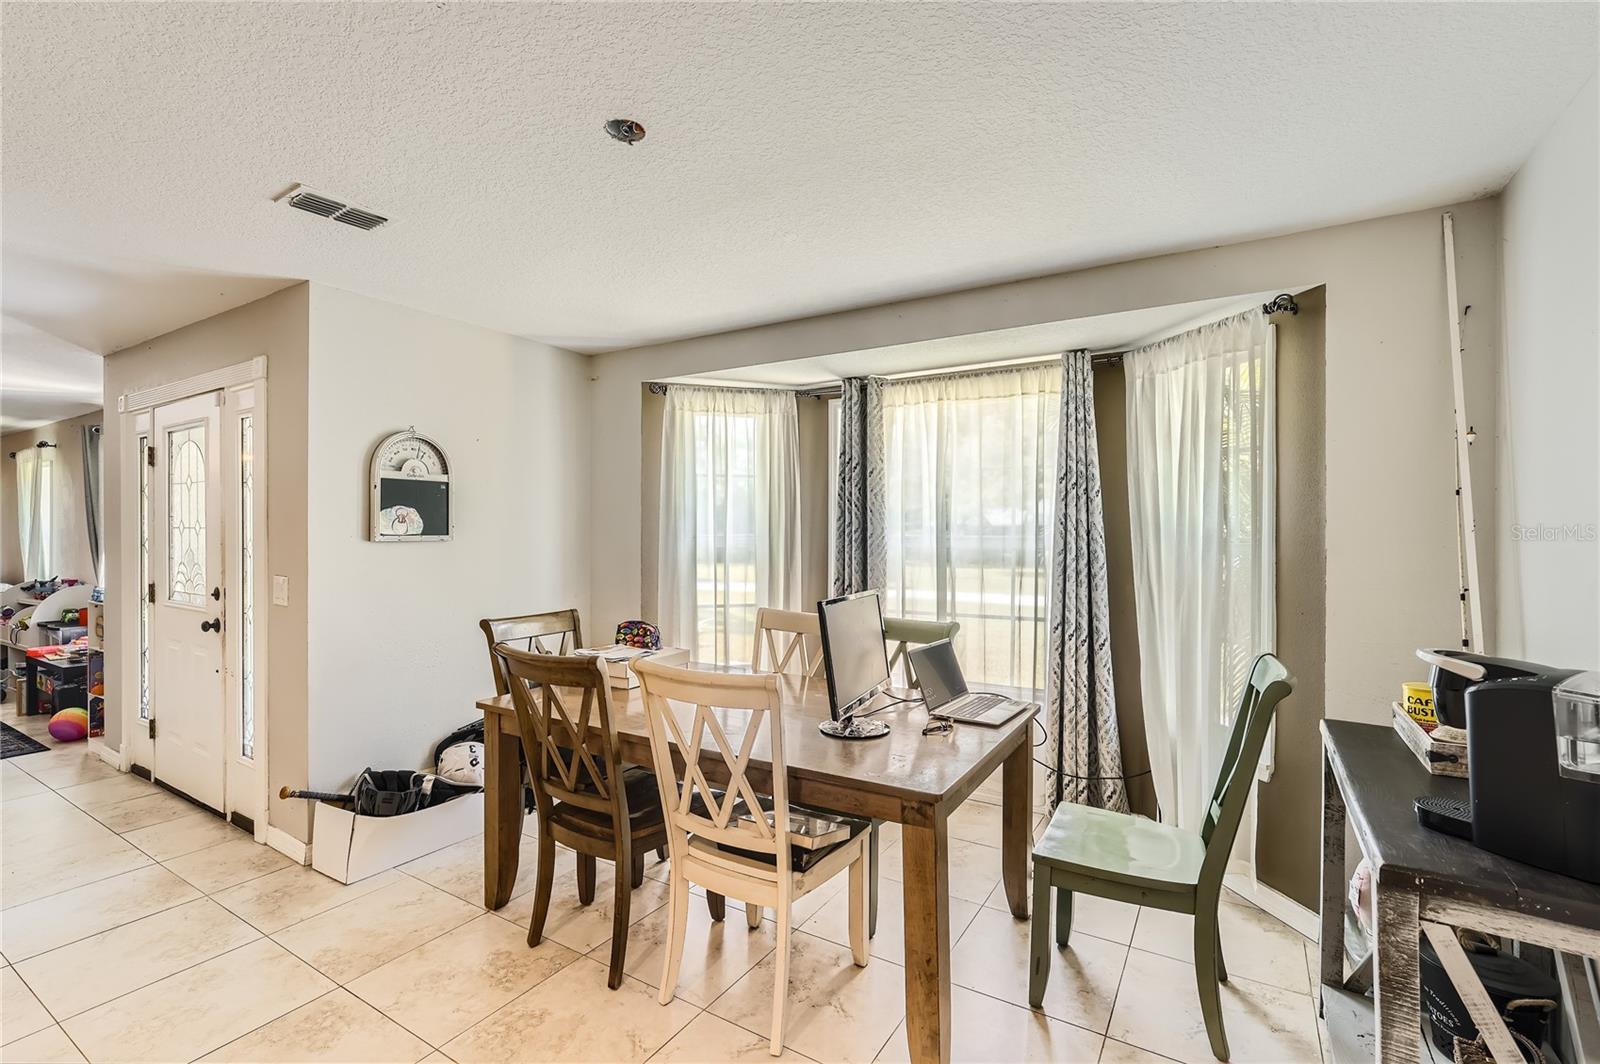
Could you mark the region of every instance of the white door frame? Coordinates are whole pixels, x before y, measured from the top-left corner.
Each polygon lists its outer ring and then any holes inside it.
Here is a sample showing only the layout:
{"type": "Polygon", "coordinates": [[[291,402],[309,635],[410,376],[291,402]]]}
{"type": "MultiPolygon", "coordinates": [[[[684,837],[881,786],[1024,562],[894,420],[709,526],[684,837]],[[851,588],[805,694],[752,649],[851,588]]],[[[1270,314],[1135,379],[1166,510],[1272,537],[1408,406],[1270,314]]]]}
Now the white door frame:
{"type": "Polygon", "coordinates": [[[213,391],[222,391],[224,586],[227,590],[224,616],[225,768],[223,812],[231,817],[234,812],[252,818],[256,842],[266,842],[268,824],[269,697],[267,679],[270,592],[267,496],[267,359],[264,354],[249,361],[119,397],[117,407],[122,424],[118,452],[114,457],[122,469],[118,534],[123,577],[113,601],[121,622],[122,662],[117,693],[122,722],[121,768],[153,764],[154,746],[147,722],[139,716],[140,653],[139,610],[147,589],[140,584],[140,465],[147,460],[138,445],[140,435],[150,436],[154,406],[213,391]],[[253,458],[252,542],[255,561],[252,585],[251,668],[254,697],[253,757],[243,757],[240,721],[242,672],[240,656],[242,594],[240,545],[242,541],[240,433],[243,418],[251,418],[253,458]]]}

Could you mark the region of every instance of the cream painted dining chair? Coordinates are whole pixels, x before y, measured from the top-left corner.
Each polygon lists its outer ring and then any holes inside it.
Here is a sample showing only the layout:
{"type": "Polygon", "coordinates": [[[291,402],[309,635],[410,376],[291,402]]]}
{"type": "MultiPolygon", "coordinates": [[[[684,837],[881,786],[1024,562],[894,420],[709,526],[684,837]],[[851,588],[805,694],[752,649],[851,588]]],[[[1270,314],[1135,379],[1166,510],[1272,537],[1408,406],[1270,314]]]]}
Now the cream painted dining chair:
{"type": "Polygon", "coordinates": [[[792,929],[792,902],[849,869],[848,922],[854,964],[865,967],[869,959],[866,930],[867,821],[846,817],[851,833],[845,840],[817,850],[797,846],[791,833],[778,676],[772,673],[732,674],[677,668],[646,659],[636,663],[660,791],[670,854],[669,929],[659,999],[663,1006],[674,999],[684,946],[690,884],[743,901],[749,909],[772,908],[778,928],[770,1053],[781,1055],[792,929]],[[771,769],[771,795],[759,795],[749,779],[749,764],[765,732],[771,769]],[[719,757],[729,779],[725,790],[712,789],[702,768],[701,757],[719,757]]]}
{"type": "Polygon", "coordinates": [[[796,673],[809,678],[823,675],[823,653],[819,620],[817,614],[771,608],[761,608],[757,611],[752,672],[796,673]],[[764,657],[770,664],[763,668],[764,657]]]}

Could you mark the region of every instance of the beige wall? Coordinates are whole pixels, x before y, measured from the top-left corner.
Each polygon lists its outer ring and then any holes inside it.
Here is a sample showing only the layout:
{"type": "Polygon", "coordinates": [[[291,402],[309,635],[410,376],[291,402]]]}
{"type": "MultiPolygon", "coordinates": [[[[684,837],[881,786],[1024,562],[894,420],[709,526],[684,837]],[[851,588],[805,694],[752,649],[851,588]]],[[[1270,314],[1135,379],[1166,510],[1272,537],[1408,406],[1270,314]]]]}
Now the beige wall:
{"type": "MultiPolygon", "coordinates": [[[[1562,667],[1600,668],[1600,426],[1594,417],[1600,382],[1600,323],[1596,300],[1600,276],[1600,77],[1585,85],[1504,192],[1504,355],[1500,378],[1501,410],[1498,506],[1476,500],[1480,535],[1489,527],[1500,541],[1498,636],[1489,650],[1562,667]]],[[[1483,466],[1481,425],[1478,444],[1473,445],[1475,469],[1483,466]]]]}
{"type": "Polygon", "coordinates": [[[1300,313],[1272,315],[1277,329],[1277,476],[1276,571],[1277,653],[1295,676],[1295,693],[1278,710],[1274,776],[1258,790],[1256,859],[1258,879],[1315,912],[1319,907],[1320,862],[1321,754],[1319,727],[1327,709],[1325,680],[1327,567],[1325,540],[1325,342],[1326,290],[1320,287],[1299,295],[1300,313]]]}
{"type": "MultiPolygon", "coordinates": [[[[1450,642],[1458,629],[1448,341],[1445,318],[1439,209],[1287,236],[1179,254],[598,356],[593,361],[595,419],[589,437],[596,479],[608,489],[591,495],[593,616],[602,629],[640,608],[642,569],[613,560],[640,557],[642,455],[631,433],[614,431],[641,418],[641,381],[1271,289],[1326,284],[1326,660],[1323,668],[1329,717],[1384,721],[1398,684],[1418,674],[1414,648],[1450,642]]],[[[1499,202],[1491,199],[1454,206],[1462,302],[1474,306],[1465,326],[1470,418],[1479,429],[1478,449],[1493,450],[1493,373],[1499,352],[1499,202]]],[[[1475,474],[1481,498],[1491,498],[1493,457],[1481,452],[1475,474]]],[[[1484,559],[1486,579],[1492,579],[1495,546],[1490,535],[1484,559]]]]}
{"type": "MultiPolygon", "coordinates": [[[[102,424],[102,413],[96,412],[0,437],[0,582],[19,583],[23,580],[17,511],[16,461],[7,456],[33,447],[41,441],[57,444],[54,453],[55,482],[54,515],[56,532],[57,575],[93,583],[96,575],[88,542],[83,462],[83,427],[102,424]]],[[[105,529],[100,530],[103,545],[106,541],[105,529]]]]}
{"type": "MultiPolygon", "coordinates": [[[[321,285],[310,287],[310,466],[306,480],[310,535],[309,781],[317,789],[344,789],[363,767],[408,768],[426,764],[438,739],[477,716],[474,701],[493,688],[479,618],[568,607],[587,611],[589,548],[587,498],[611,489],[590,476],[585,445],[590,406],[586,359],[570,352],[321,285]],[[378,441],[409,426],[438,440],[452,464],[453,539],[447,542],[375,543],[368,540],[369,462],[378,441]]],[[[619,438],[632,436],[631,425],[606,417],[619,438]]]]}
{"type": "MultiPolygon", "coordinates": [[[[122,651],[126,630],[136,622],[137,580],[128,539],[123,533],[122,495],[134,469],[133,441],[126,438],[124,418],[115,412],[118,396],[267,356],[268,567],[271,573],[290,577],[290,605],[267,607],[269,657],[267,716],[270,788],[306,786],[307,747],[306,716],[307,400],[309,285],[302,284],[108,356],[105,363],[106,396],[104,506],[108,532],[107,691],[123,691],[130,665],[122,651]]],[[[279,804],[274,798],[268,822],[302,840],[309,838],[309,813],[304,802],[279,804]]],[[[121,748],[120,712],[107,715],[107,745],[121,748]]]]}

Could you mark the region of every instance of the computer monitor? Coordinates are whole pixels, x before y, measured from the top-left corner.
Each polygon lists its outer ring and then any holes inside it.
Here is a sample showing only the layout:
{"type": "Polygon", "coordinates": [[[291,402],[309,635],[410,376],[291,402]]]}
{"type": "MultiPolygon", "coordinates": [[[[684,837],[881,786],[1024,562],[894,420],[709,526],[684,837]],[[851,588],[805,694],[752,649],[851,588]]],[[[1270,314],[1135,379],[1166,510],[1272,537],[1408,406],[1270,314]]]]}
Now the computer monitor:
{"type": "Polygon", "coordinates": [[[890,682],[880,602],[876,592],[870,591],[822,601],[817,605],[832,719],[819,725],[825,734],[841,738],[872,738],[887,734],[888,726],[881,722],[855,721],[854,713],[890,682]]]}

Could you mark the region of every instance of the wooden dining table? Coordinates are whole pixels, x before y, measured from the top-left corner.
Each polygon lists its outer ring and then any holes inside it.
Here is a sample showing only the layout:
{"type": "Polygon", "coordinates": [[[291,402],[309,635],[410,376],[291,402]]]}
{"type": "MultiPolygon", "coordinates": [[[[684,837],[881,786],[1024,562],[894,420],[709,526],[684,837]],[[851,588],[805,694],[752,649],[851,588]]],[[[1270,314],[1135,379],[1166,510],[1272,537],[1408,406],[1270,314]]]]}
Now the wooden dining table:
{"type": "MultiPolygon", "coordinates": [[[[906,1027],[912,1060],[944,1063],[951,1053],[951,961],[948,817],[999,768],[1002,775],[1002,879],[1010,911],[1019,920],[1028,918],[1027,872],[1031,841],[1034,708],[999,727],[957,724],[949,733],[922,735],[929,716],[920,703],[895,703],[872,716],[891,725],[888,737],[848,742],[821,735],[816,726],[829,715],[825,680],[786,675],[781,678],[783,741],[790,801],[802,805],[880,819],[900,825],[905,949],[906,1027]]],[[[485,906],[496,910],[508,903],[517,874],[524,805],[519,730],[508,695],[478,701],[485,718],[485,906]]],[[[640,690],[613,688],[613,716],[622,758],[649,768],[653,760],[640,690]]],[[[701,765],[713,785],[726,782],[726,765],[708,735],[701,765]]],[[[750,777],[758,788],[770,782],[770,762],[762,736],[752,755],[750,777]]],[[[738,744],[736,723],[728,721],[730,743],[738,744]]],[[[680,707],[686,731],[694,707],[680,707]]]]}

